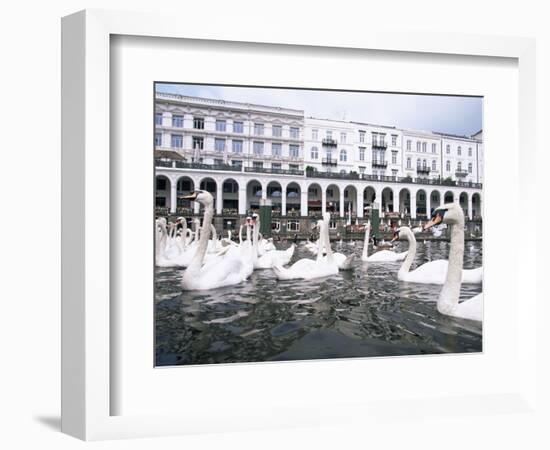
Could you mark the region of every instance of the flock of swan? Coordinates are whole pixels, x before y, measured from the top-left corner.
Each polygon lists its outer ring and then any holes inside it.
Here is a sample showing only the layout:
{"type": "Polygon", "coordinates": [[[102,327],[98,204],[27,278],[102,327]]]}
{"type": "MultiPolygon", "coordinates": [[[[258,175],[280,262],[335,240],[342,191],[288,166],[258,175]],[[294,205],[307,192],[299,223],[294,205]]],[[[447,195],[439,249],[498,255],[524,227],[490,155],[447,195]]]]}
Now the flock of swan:
{"type": "MultiPolygon", "coordinates": [[[[238,234],[238,243],[232,240],[230,231],[228,238],[219,239],[212,224],[214,198],[208,191],[196,190],[184,198],[200,203],[205,208],[202,224],[195,218],[195,233],[188,229],[186,220],[181,217],[175,222],[168,223],[164,216],[156,220],[156,265],[160,267],[184,267],[180,284],[184,290],[206,290],[243,283],[256,269],[272,269],[279,280],[303,279],[307,280],[335,275],[342,270],[350,270],[355,256],[332,251],[329,235],[329,213],[315,223],[320,235],[317,242],[306,241],[305,248],[313,254],[314,258],[302,258],[289,265],[295,250],[294,243],[286,250],[277,250],[271,239],[264,239],[259,233],[260,219],[257,213],[247,217],[238,234]],[[242,228],[246,228],[246,240],[242,239],[242,228]]],[[[408,250],[400,253],[387,249],[387,244],[377,245],[380,250],[368,256],[368,247],[370,232],[370,222],[366,224],[363,251],[360,259],[366,263],[379,263],[403,261],[397,275],[398,280],[407,282],[443,285],[437,301],[437,308],[440,313],[455,317],[481,321],[483,316],[483,293],[460,302],[461,283],[482,283],[482,267],[469,270],[463,269],[464,241],[464,212],[455,202],[435,208],[431,219],[421,228],[436,230],[441,223],[450,226],[450,240],[449,259],[431,261],[421,265],[414,270],[410,270],[416,254],[417,243],[413,231],[408,227],[401,227],[396,231],[392,241],[404,238],[410,243],[408,250]]]]}

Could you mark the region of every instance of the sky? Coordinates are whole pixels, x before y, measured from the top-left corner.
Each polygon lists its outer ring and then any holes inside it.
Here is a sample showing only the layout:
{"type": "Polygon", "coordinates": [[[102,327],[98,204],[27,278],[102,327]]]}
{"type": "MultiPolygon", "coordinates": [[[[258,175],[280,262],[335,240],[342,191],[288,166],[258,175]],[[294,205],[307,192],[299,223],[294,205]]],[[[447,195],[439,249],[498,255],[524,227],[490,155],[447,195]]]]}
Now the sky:
{"type": "Polygon", "coordinates": [[[217,99],[304,110],[307,117],[363,122],[409,129],[439,132],[469,136],[482,129],[482,98],[476,97],[426,95],[361,92],[325,91],[315,90],[233,87],[206,85],[174,84],[156,84],[156,90],[161,92],[217,99]]]}

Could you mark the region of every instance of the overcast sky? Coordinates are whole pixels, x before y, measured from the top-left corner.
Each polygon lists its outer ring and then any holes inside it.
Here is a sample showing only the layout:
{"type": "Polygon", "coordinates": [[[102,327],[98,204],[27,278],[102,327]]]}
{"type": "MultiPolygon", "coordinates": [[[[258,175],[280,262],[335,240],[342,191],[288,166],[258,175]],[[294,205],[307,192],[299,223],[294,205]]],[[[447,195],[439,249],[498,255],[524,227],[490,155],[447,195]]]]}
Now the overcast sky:
{"type": "Polygon", "coordinates": [[[394,94],[361,92],[321,91],[297,89],[249,88],[204,85],[172,84],[157,84],[157,91],[208,98],[290,108],[304,110],[306,117],[355,121],[419,130],[434,131],[469,136],[482,129],[482,98],[474,97],[394,94]]]}

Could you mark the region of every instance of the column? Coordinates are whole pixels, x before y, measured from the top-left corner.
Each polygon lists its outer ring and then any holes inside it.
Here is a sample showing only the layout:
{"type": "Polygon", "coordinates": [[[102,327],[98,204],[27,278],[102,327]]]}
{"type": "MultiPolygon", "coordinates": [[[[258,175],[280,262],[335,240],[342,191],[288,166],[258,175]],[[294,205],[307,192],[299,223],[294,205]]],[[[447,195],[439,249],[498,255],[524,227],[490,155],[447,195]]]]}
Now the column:
{"type": "Polygon", "coordinates": [[[170,180],[170,213],[176,213],[177,205],[177,182],[173,180],[170,180]]]}
{"type": "Polygon", "coordinates": [[[471,220],[473,220],[473,195],[469,195],[468,200],[468,218],[471,220]]]}
{"type": "Polygon", "coordinates": [[[326,200],[327,202],[326,195],[326,188],[322,186],[321,187],[322,193],[321,198],[322,196],[321,203],[322,201],[321,207],[322,205],[322,214],[324,215],[326,212],[326,200]]]}
{"type": "Polygon", "coordinates": [[[247,190],[245,184],[245,187],[239,187],[239,191],[238,194],[239,198],[238,207],[238,214],[241,215],[245,215],[246,213],[246,194],[247,190]]]}
{"type": "Polygon", "coordinates": [[[305,188],[301,187],[301,216],[307,216],[308,214],[308,187],[305,188]]]}
{"type": "Polygon", "coordinates": [[[267,200],[267,182],[264,186],[264,184],[260,185],[262,186],[262,195],[261,197],[263,201],[267,200]]]}
{"type": "Polygon", "coordinates": [[[286,211],[286,199],[287,195],[286,186],[284,187],[282,187],[281,196],[281,214],[282,216],[286,216],[287,212],[286,211]]]}
{"type": "Polygon", "coordinates": [[[410,197],[410,210],[411,208],[410,214],[412,219],[416,219],[416,192],[413,193],[411,190],[410,197]]]}
{"type": "Polygon", "coordinates": [[[429,220],[431,216],[431,192],[426,191],[426,215],[429,220]]]}
{"type": "Polygon", "coordinates": [[[217,183],[216,204],[216,212],[217,216],[222,214],[223,202],[223,183],[219,181],[217,183]]]}
{"type": "Polygon", "coordinates": [[[340,188],[339,210],[339,213],[340,217],[344,217],[345,216],[344,199],[345,199],[344,194],[344,189],[342,188],[340,188]]]}
{"type": "Polygon", "coordinates": [[[382,219],[384,217],[383,206],[382,190],[380,189],[378,190],[376,190],[376,203],[378,204],[379,216],[382,219]]]}
{"type": "Polygon", "coordinates": [[[359,188],[356,188],[357,194],[357,200],[356,209],[357,217],[359,218],[363,218],[364,216],[364,190],[359,188]]]}

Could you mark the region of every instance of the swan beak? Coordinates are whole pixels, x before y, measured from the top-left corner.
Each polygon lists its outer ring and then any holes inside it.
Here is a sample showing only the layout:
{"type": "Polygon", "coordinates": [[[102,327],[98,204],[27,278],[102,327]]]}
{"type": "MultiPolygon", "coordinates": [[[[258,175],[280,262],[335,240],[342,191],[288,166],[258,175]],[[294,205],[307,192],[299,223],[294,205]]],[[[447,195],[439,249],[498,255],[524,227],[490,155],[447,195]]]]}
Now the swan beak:
{"type": "Polygon", "coordinates": [[[439,214],[436,215],[436,216],[432,218],[423,226],[423,230],[427,230],[432,227],[439,224],[442,220],[442,216],[439,214]]]}

